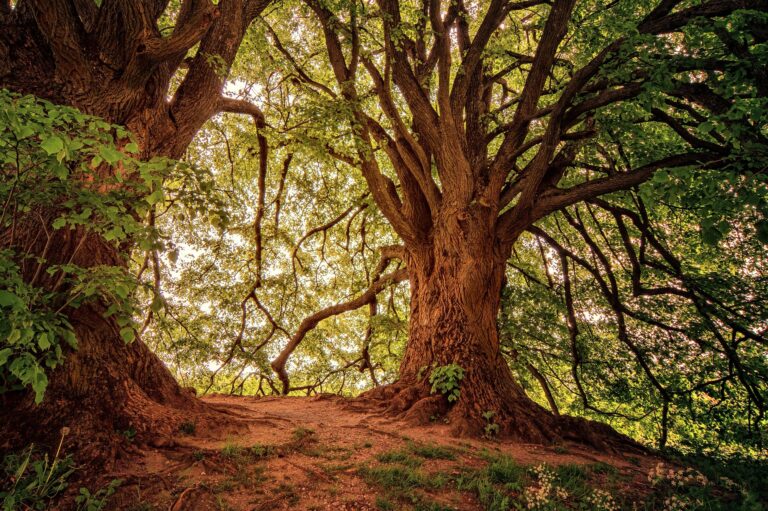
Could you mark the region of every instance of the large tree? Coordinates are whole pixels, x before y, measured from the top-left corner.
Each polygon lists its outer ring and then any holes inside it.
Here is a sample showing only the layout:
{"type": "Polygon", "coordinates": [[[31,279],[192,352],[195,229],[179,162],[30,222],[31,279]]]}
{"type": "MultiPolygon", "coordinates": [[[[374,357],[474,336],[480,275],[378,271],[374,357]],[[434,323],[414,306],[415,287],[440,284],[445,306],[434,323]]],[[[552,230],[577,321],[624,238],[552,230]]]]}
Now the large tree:
{"type": "MultiPolygon", "coordinates": [[[[138,157],[145,160],[155,157],[180,158],[202,124],[221,111],[247,114],[259,123],[260,111],[252,105],[222,96],[225,80],[250,23],[268,6],[268,0],[226,0],[219,2],[185,0],[181,2],[108,0],[4,1],[0,2],[0,86],[22,94],[32,94],[130,128],[139,147],[138,157]]],[[[53,372],[44,403],[35,405],[30,395],[5,396],[3,425],[5,443],[15,444],[18,435],[55,435],[62,424],[72,427],[79,438],[99,449],[99,438],[108,440],[121,430],[169,432],[177,425],[185,410],[200,409],[202,405],[180,387],[156,356],[139,340],[125,344],[114,316],[103,317],[107,304],[94,303],[70,312],[70,320],[78,341],[78,350],[68,356],[63,367],[53,372]]],[[[0,246],[47,259],[47,265],[71,263],[87,269],[101,265],[124,267],[126,248],[85,229],[49,229],[57,213],[56,208],[22,217],[24,237],[9,235],[9,228],[0,231],[0,246]],[[45,244],[40,232],[53,233],[45,244]]],[[[26,260],[20,262],[25,279],[51,289],[56,284],[35,278],[41,267],[26,260]]],[[[119,171],[103,163],[98,172],[111,173],[119,171]]]]}
{"type": "MultiPolygon", "coordinates": [[[[457,433],[480,433],[490,416],[504,434],[523,440],[546,441],[567,437],[592,437],[588,424],[548,413],[525,396],[500,353],[497,318],[507,262],[520,235],[546,216],[583,201],[640,185],[662,169],[742,169],[745,173],[766,139],[763,116],[765,92],[763,59],[767,2],[742,0],[578,2],[574,0],[455,2],[395,0],[328,2],[306,0],[320,27],[328,60],[335,78],[334,90],[321,90],[343,105],[356,139],[356,159],[375,201],[402,240],[411,293],[409,339],[397,382],[369,394],[386,399],[390,409],[424,421],[446,405],[442,397],[430,395],[430,377],[438,367],[457,365],[463,369],[459,398],[447,413],[457,433]]],[[[315,89],[318,77],[298,76],[315,89]]]]}

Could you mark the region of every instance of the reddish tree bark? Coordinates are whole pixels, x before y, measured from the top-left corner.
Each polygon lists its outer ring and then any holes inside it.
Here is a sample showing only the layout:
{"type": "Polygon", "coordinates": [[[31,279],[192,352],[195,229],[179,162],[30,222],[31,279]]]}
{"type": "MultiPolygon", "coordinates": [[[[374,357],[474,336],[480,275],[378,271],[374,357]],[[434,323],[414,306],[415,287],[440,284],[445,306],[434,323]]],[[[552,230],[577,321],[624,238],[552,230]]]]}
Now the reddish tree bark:
{"type": "MultiPolygon", "coordinates": [[[[256,106],[223,98],[221,94],[225,77],[250,22],[267,6],[269,0],[223,0],[215,6],[207,0],[184,0],[176,17],[176,25],[169,35],[162,35],[156,23],[169,4],[163,0],[122,1],[104,0],[100,7],[93,1],[61,0],[19,0],[12,9],[7,1],[0,2],[0,86],[20,93],[32,94],[129,127],[139,143],[142,157],[164,156],[179,159],[203,122],[222,110],[255,116],[256,106]],[[171,79],[183,64],[188,71],[169,101],[171,79]],[[199,50],[189,59],[186,53],[199,43],[199,50]]],[[[48,440],[67,425],[88,458],[110,458],[113,453],[100,451],[123,431],[134,429],[142,441],[172,432],[187,413],[208,409],[189,392],[181,389],[169,371],[140,339],[126,345],[114,320],[102,317],[107,304],[91,304],[74,311],[70,318],[80,345],[52,375],[44,402],[37,407],[28,394],[5,395],[0,422],[0,448],[18,447],[32,440],[48,440]]],[[[50,264],[69,261],[84,267],[126,264],[125,253],[97,236],[79,231],[57,230],[48,253],[50,264]]],[[[35,234],[46,225],[26,218],[28,238],[14,241],[15,246],[35,255],[43,253],[35,234]]],[[[9,246],[8,233],[0,233],[0,246],[9,246]]]]}
{"type": "MultiPolygon", "coordinates": [[[[501,434],[527,441],[550,441],[568,437],[599,444],[603,439],[620,439],[609,428],[567,417],[556,417],[530,400],[513,378],[500,352],[496,324],[505,263],[521,233],[548,214],[599,195],[629,188],[647,181],[657,169],[693,165],[717,166],[725,150],[685,133],[680,137],[685,150],[635,168],[611,169],[596,174],[576,161],[581,146],[595,137],[594,119],[601,108],[637,97],[650,75],[643,69],[619,79],[600,75],[604,64],[629,65],[617,50],[628,41],[621,34],[582,66],[567,62],[562,46],[572,22],[575,0],[509,2],[494,0],[469,8],[462,2],[423,1],[418,18],[406,13],[399,0],[379,0],[382,47],[363,47],[353,13],[347,24],[317,0],[305,0],[321,24],[328,57],[340,92],[352,107],[353,125],[361,140],[357,157],[374,200],[403,241],[411,288],[411,310],[409,339],[396,384],[371,390],[367,398],[384,398],[390,410],[423,422],[436,412],[447,412],[457,434],[481,432],[486,423],[483,413],[492,412],[501,434]],[[527,29],[522,19],[531,19],[531,8],[546,21],[536,30],[535,48],[509,49],[510,60],[504,65],[487,52],[489,41],[505,29],[504,42],[527,29]],[[428,379],[432,367],[457,363],[465,372],[459,400],[452,406],[439,396],[430,396],[428,379]],[[377,112],[367,111],[361,99],[370,82],[379,103],[377,112]],[[505,77],[513,71],[523,76],[524,86],[513,91],[505,77]],[[381,168],[376,152],[385,154],[393,173],[381,168]],[[413,31],[401,29],[404,23],[416,24],[413,31]]],[[[766,9],[744,0],[712,0],[693,7],[679,8],[678,1],[660,0],[636,26],[638,32],[651,37],[678,31],[694,18],[725,16],[740,8],[766,9]]],[[[706,110],[721,108],[725,99],[710,91],[681,85],[665,91],[672,98],[682,98],[706,110]]],[[[704,59],[685,68],[705,70],[709,64],[704,59]]]]}

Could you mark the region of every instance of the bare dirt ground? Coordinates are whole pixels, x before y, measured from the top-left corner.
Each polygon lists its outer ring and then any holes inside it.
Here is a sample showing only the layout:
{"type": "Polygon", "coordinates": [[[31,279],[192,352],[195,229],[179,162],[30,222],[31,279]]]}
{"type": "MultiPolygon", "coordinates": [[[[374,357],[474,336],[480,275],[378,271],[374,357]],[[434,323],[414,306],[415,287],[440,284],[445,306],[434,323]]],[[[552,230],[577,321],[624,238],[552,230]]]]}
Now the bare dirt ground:
{"type": "MultiPolygon", "coordinates": [[[[260,398],[224,396],[209,396],[203,400],[227,414],[232,420],[210,421],[190,419],[172,440],[158,440],[155,446],[135,446],[136,455],[121,461],[100,479],[101,485],[118,478],[124,480],[106,508],[135,511],[283,510],[362,510],[377,509],[474,510],[489,509],[488,497],[484,498],[465,481],[489,464],[489,460],[503,458],[525,468],[545,463],[551,466],[603,467],[590,473],[605,478],[608,473],[624,495],[642,495],[646,490],[648,470],[659,461],[647,456],[596,453],[574,445],[545,446],[507,443],[503,441],[451,438],[447,425],[438,421],[428,426],[414,427],[371,410],[354,409],[354,405],[337,396],[260,398]]],[[[523,490],[508,484],[504,490],[511,500],[523,490]]]]}

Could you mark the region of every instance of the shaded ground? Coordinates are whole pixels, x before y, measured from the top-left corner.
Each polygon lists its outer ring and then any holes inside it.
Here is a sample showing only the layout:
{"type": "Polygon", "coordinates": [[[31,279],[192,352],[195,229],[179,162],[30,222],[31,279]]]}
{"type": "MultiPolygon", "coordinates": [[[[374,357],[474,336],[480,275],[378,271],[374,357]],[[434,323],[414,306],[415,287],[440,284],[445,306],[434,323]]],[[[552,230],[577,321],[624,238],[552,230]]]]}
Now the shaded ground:
{"type": "Polygon", "coordinates": [[[547,472],[557,481],[550,493],[553,499],[589,501],[594,487],[609,489],[624,502],[642,501],[649,489],[648,473],[660,460],[648,457],[597,454],[572,445],[549,447],[484,440],[455,439],[448,434],[449,426],[438,421],[428,427],[412,427],[369,410],[356,410],[343,399],[335,397],[302,398],[298,397],[260,398],[212,396],[203,400],[231,414],[232,420],[214,424],[189,418],[169,445],[135,446],[137,455],[117,463],[112,472],[103,475],[98,484],[105,485],[116,477],[124,481],[105,509],[140,511],[157,510],[363,510],[372,509],[463,510],[502,509],[546,491],[547,472]],[[551,468],[542,475],[530,469],[543,464],[551,468]]]}

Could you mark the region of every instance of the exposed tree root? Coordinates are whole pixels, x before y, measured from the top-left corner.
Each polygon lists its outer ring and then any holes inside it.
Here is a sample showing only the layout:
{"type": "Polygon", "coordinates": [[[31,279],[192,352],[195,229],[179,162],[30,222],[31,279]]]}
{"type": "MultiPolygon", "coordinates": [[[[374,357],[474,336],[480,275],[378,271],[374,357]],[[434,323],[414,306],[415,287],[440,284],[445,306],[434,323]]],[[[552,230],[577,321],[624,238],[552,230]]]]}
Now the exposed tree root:
{"type": "Polygon", "coordinates": [[[524,443],[532,443],[548,445],[566,442],[573,442],[608,452],[646,452],[645,448],[630,438],[619,433],[606,424],[581,418],[566,416],[556,416],[521,393],[517,395],[510,394],[504,399],[497,395],[493,401],[475,399],[471,390],[465,388],[456,404],[450,404],[444,396],[431,394],[426,383],[406,384],[397,382],[392,384],[378,387],[365,393],[355,400],[358,405],[375,406],[381,409],[384,414],[390,415],[414,425],[426,425],[440,417],[450,424],[452,434],[459,437],[493,437],[524,443]]]}
{"type": "Polygon", "coordinates": [[[74,324],[78,335],[79,349],[68,356],[64,365],[53,372],[45,398],[38,406],[28,392],[4,395],[0,416],[0,451],[18,450],[33,442],[43,449],[53,450],[61,436],[65,432],[63,453],[76,455],[78,462],[110,468],[117,459],[129,456],[142,446],[172,447],[182,422],[192,422],[199,433],[220,428],[223,421],[235,428],[240,419],[219,411],[197,399],[193,392],[181,388],[165,366],[140,340],[126,345],[120,338],[111,321],[102,319],[96,311],[78,311],[74,324]]]}

